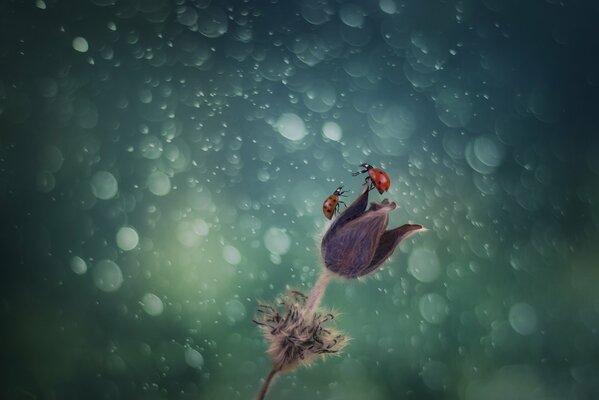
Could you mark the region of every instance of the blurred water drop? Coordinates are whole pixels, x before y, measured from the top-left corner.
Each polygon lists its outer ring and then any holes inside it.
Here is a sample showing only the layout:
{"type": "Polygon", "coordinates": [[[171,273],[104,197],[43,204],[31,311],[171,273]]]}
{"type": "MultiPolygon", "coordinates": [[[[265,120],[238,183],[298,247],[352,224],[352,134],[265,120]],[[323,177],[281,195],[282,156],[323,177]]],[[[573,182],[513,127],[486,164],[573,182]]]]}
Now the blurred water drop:
{"type": "Polygon", "coordinates": [[[537,315],[535,309],[527,303],[517,303],[510,308],[508,317],[511,327],[518,333],[522,335],[529,335],[535,332],[537,327],[537,315]]]}
{"type": "Polygon", "coordinates": [[[91,180],[92,192],[98,199],[107,200],[111,199],[116,196],[118,189],[118,183],[115,177],[110,172],[104,171],[97,171],[93,176],[91,180]]]}
{"type": "Polygon", "coordinates": [[[381,10],[382,11],[388,14],[392,14],[396,13],[397,9],[397,5],[396,5],[394,0],[379,0],[379,6],[381,10]]]}
{"type": "Polygon", "coordinates": [[[158,159],[162,155],[163,149],[162,141],[158,138],[151,135],[147,135],[142,138],[139,145],[142,156],[148,159],[158,159]]]}
{"type": "Polygon", "coordinates": [[[458,132],[451,130],[447,131],[443,137],[443,145],[444,149],[449,156],[454,159],[463,159],[465,154],[465,150],[467,141],[467,137],[464,132],[458,132]]]}
{"type": "Polygon", "coordinates": [[[435,104],[439,118],[443,123],[449,127],[465,127],[470,121],[472,119],[473,107],[472,103],[466,94],[457,88],[448,87],[441,90],[436,98],[435,104]]]}
{"type": "Polygon", "coordinates": [[[540,85],[535,88],[531,93],[528,100],[528,106],[533,115],[539,120],[545,123],[555,123],[560,119],[564,111],[563,105],[560,99],[561,98],[560,94],[546,86],[540,85]]]}
{"type": "Polygon", "coordinates": [[[435,360],[431,360],[426,362],[422,369],[422,379],[425,385],[431,389],[436,390],[442,390],[446,389],[449,384],[450,371],[446,364],[435,360]]]}
{"type": "Polygon", "coordinates": [[[238,265],[241,261],[241,255],[238,249],[235,247],[229,245],[225,245],[227,246],[224,246],[222,251],[223,257],[225,261],[232,265],[238,265]]]}
{"type": "Polygon", "coordinates": [[[474,140],[473,148],[474,154],[482,163],[490,167],[496,167],[500,165],[503,159],[504,155],[504,151],[502,145],[496,140],[489,136],[480,136],[474,140]]]}
{"type": "Polygon", "coordinates": [[[118,231],[116,235],[116,240],[118,247],[125,251],[129,251],[137,247],[139,241],[139,237],[137,231],[131,227],[121,227],[118,231]]]}
{"type": "Polygon", "coordinates": [[[140,300],[140,303],[143,309],[148,315],[153,316],[157,316],[163,313],[164,307],[162,300],[159,297],[152,293],[145,293],[140,300]]]}
{"type": "Polygon", "coordinates": [[[86,273],[87,271],[87,265],[85,261],[80,257],[76,256],[73,256],[70,260],[69,264],[71,269],[74,273],[78,275],[82,275],[86,273]]]}
{"type": "Polygon", "coordinates": [[[58,172],[61,168],[64,160],[61,150],[55,146],[46,146],[42,151],[40,155],[40,166],[42,170],[54,173],[58,172]]]}
{"type": "Polygon", "coordinates": [[[204,359],[200,352],[190,347],[188,347],[185,351],[185,361],[189,367],[196,369],[201,370],[204,364],[204,359]]]}
{"type": "MultiPolygon", "coordinates": [[[[467,162],[470,167],[477,172],[483,174],[488,174],[492,173],[495,169],[495,167],[486,164],[480,160],[477,156],[475,152],[475,147],[476,139],[469,142],[466,147],[465,156],[467,162]]],[[[487,144],[492,143],[484,141],[482,144],[481,148],[485,148],[487,144]]],[[[479,153],[484,154],[485,150],[481,151],[479,148],[479,153]]]]}
{"type": "Polygon", "coordinates": [[[280,256],[286,254],[289,250],[291,242],[289,237],[285,231],[279,228],[271,227],[266,232],[264,236],[264,243],[267,250],[272,254],[280,256]]]}
{"type": "Polygon", "coordinates": [[[111,374],[116,375],[122,374],[126,372],[126,366],[125,362],[122,357],[116,354],[109,354],[106,358],[105,362],[107,371],[111,374]]]}
{"type": "Polygon", "coordinates": [[[183,25],[191,27],[197,22],[198,18],[198,14],[192,5],[184,6],[177,12],[177,21],[183,25]]]}
{"type": "Polygon", "coordinates": [[[205,36],[211,38],[216,38],[225,34],[228,29],[228,19],[226,13],[222,9],[212,6],[203,10],[199,13],[197,22],[198,26],[198,31],[205,36]]]}
{"type": "Polygon", "coordinates": [[[44,193],[48,193],[54,190],[56,182],[55,178],[53,174],[47,171],[42,171],[37,174],[36,179],[36,186],[39,191],[44,193]]]}
{"type": "Polygon", "coordinates": [[[99,289],[105,292],[112,292],[118,290],[121,286],[123,282],[123,276],[120,268],[117,264],[110,260],[101,260],[96,263],[92,272],[94,284],[99,289]]]}
{"type": "Polygon", "coordinates": [[[89,47],[88,43],[86,39],[82,37],[75,37],[72,42],[73,47],[76,51],[84,53],[88,51],[89,47]]]}
{"type": "Polygon", "coordinates": [[[308,87],[303,96],[303,102],[307,108],[315,112],[323,113],[328,111],[336,104],[336,92],[333,86],[329,82],[319,79],[315,79],[308,87]]]}
{"type": "Polygon", "coordinates": [[[224,308],[224,313],[227,318],[229,323],[235,323],[243,320],[246,316],[246,308],[242,303],[237,300],[231,300],[226,302],[224,308]]]}
{"type": "Polygon", "coordinates": [[[427,322],[435,324],[439,324],[443,322],[446,318],[448,314],[448,308],[446,300],[440,295],[436,293],[430,293],[421,297],[419,301],[419,310],[421,315],[427,322]]]}
{"type": "Polygon", "coordinates": [[[304,138],[307,134],[304,122],[298,115],[291,113],[285,113],[280,116],[275,125],[275,129],[277,129],[282,136],[290,140],[294,141],[298,141],[304,138]]]}
{"type": "Polygon", "coordinates": [[[150,174],[148,178],[148,188],[150,192],[157,196],[165,196],[170,192],[171,188],[171,182],[169,176],[163,172],[159,171],[155,171],[150,174]]]}
{"type": "Polygon", "coordinates": [[[329,16],[326,9],[326,2],[321,0],[309,0],[302,2],[300,7],[302,16],[306,21],[310,23],[315,25],[319,25],[323,24],[329,20],[329,16]]]}
{"type": "Polygon", "coordinates": [[[324,136],[331,140],[336,141],[340,141],[342,137],[342,130],[340,126],[335,122],[331,121],[328,121],[323,124],[322,131],[324,136]]]}
{"type": "Polygon", "coordinates": [[[339,14],[340,19],[347,25],[351,27],[359,27],[363,25],[364,19],[364,12],[361,7],[355,4],[349,3],[345,3],[340,7],[339,14]]]}
{"type": "Polygon", "coordinates": [[[204,221],[200,219],[195,220],[190,222],[186,221],[182,221],[177,225],[176,232],[176,236],[179,242],[185,246],[191,247],[195,246],[200,243],[201,239],[209,233],[209,228],[208,224],[204,221]]]}
{"type": "Polygon", "coordinates": [[[418,280],[422,282],[432,282],[437,279],[441,271],[438,256],[433,251],[423,248],[420,248],[413,250],[408,259],[408,271],[418,280]]]}

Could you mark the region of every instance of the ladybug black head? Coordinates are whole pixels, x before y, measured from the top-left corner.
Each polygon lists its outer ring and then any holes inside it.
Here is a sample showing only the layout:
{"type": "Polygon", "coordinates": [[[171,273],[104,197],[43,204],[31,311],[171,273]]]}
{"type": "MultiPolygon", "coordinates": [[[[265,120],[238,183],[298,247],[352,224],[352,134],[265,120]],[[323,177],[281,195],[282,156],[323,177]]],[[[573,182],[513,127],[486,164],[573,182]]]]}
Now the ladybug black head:
{"type": "Polygon", "coordinates": [[[334,192],[334,195],[340,195],[344,192],[342,190],[343,186],[338,187],[334,192]]]}
{"type": "Polygon", "coordinates": [[[373,168],[370,164],[366,163],[362,163],[360,166],[365,169],[368,170],[372,169],[373,168]]]}

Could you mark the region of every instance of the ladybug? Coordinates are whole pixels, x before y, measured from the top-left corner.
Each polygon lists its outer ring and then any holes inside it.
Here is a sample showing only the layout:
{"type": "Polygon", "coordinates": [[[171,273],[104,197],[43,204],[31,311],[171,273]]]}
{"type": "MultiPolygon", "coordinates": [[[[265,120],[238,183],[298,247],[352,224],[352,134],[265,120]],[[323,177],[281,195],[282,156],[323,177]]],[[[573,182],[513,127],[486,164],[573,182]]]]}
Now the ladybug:
{"type": "Polygon", "coordinates": [[[353,177],[363,173],[368,173],[368,176],[364,179],[366,184],[370,179],[370,185],[369,190],[376,188],[381,195],[384,192],[389,190],[390,186],[390,179],[388,174],[384,170],[377,168],[375,168],[369,164],[363,162],[360,166],[364,169],[358,172],[352,173],[353,177]]]}
{"type": "Polygon", "coordinates": [[[338,212],[339,206],[341,204],[346,204],[342,201],[340,201],[340,196],[347,192],[342,190],[343,186],[340,186],[335,190],[333,194],[326,198],[323,204],[323,213],[327,219],[331,219],[336,212],[338,212]]]}

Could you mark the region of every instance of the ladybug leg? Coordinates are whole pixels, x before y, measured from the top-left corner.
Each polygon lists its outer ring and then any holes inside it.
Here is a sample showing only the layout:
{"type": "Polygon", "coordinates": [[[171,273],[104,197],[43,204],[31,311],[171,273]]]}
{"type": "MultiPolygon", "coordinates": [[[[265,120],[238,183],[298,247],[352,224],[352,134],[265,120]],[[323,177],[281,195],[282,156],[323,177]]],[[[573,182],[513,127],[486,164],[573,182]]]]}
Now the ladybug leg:
{"type": "Polygon", "coordinates": [[[347,208],[346,202],[345,204],[343,201],[339,201],[338,206],[337,204],[337,208],[339,208],[339,205],[342,204],[346,207],[344,208],[347,208]]]}
{"type": "Polygon", "coordinates": [[[352,173],[352,176],[357,176],[361,174],[365,173],[369,170],[364,169],[364,170],[357,172],[352,173]]]}

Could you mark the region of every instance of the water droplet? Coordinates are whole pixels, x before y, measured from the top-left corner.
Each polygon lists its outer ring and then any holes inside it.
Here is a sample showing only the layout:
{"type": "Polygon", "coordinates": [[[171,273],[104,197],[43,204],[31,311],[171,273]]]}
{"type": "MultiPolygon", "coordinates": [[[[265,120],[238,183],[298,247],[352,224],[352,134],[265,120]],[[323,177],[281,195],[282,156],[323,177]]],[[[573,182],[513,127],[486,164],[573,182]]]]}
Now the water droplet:
{"type": "Polygon", "coordinates": [[[472,120],[473,106],[467,95],[457,88],[445,88],[440,91],[436,98],[436,107],[439,119],[446,125],[449,127],[464,127],[472,120]]]}
{"type": "Polygon", "coordinates": [[[76,51],[84,53],[88,51],[89,47],[88,43],[86,39],[82,37],[75,37],[72,42],[73,47],[76,51]]]}
{"type": "Polygon", "coordinates": [[[490,167],[496,167],[500,165],[503,159],[504,155],[504,151],[502,145],[497,141],[491,137],[487,136],[480,136],[474,140],[473,148],[474,154],[482,163],[490,167]]]}
{"type": "Polygon", "coordinates": [[[204,221],[200,219],[197,219],[191,222],[187,221],[182,221],[177,225],[176,234],[178,241],[185,246],[190,247],[195,246],[200,243],[200,240],[209,233],[209,228],[208,224],[204,221]]]}
{"type": "Polygon", "coordinates": [[[270,227],[266,232],[264,236],[264,243],[267,250],[273,254],[278,256],[283,255],[287,253],[290,247],[290,238],[284,230],[274,227],[270,227]]]}
{"type": "Polygon", "coordinates": [[[123,276],[121,270],[117,264],[110,260],[102,260],[97,262],[92,272],[94,284],[99,289],[105,292],[112,292],[118,290],[121,286],[123,282],[123,276]]]}
{"type": "Polygon", "coordinates": [[[241,255],[238,249],[232,246],[228,245],[223,247],[223,257],[225,261],[232,265],[238,265],[241,261],[241,255]]]}
{"type": "Polygon", "coordinates": [[[82,275],[86,273],[87,271],[87,265],[85,261],[80,257],[76,256],[73,256],[70,260],[69,264],[71,269],[74,273],[78,275],[82,275]]]}
{"type": "Polygon", "coordinates": [[[128,251],[133,249],[138,245],[139,239],[138,233],[131,227],[123,227],[118,230],[116,236],[116,240],[118,247],[125,251],[128,251]]]}
{"type": "Polygon", "coordinates": [[[53,174],[47,171],[42,171],[37,174],[36,179],[36,186],[40,192],[47,193],[51,192],[55,187],[56,182],[55,178],[53,174]]]}
{"type": "Polygon", "coordinates": [[[306,128],[304,122],[298,115],[291,113],[285,113],[280,116],[275,125],[275,129],[278,130],[281,135],[286,138],[293,141],[298,141],[304,138],[307,134],[306,128]]]}
{"type": "Polygon", "coordinates": [[[421,297],[419,303],[419,310],[422,316],[427,322],[437,324],[442,323],[446,319],[448,312],[448,308],[446,300],[440,295],[436,293],[430,293],[421,297]]]}
{"type": "Polygon", "coordinates": [[[193,6],[189,5],[190,6],[185,6],[181,7],[180,11],[178,11],[177,19],[180,24],[191,27],[196,23],[198,18],[198,14],[193,6]]]}
{"type": "Polygon", "coordinates": [[[161,156],[163,151],[163,147],[162,143],[160,139],[156,137],[151,135],[147,135],[142,138],[139,145],[142,156],[148,159],[157,159],[161,156]]]}
{"type": "Polygon", "coordinates": [[[155,171],[150,174],[148,178],[148,187],[151,193],[158,196],[162,196],[166,195],[170,192],[171,186],[170,178],[164,173],[160,171],[155,171]]]}
{"type": "Polygon", "coordinates": [[[196,350],[189,347],[185,349],[185,361],[189,367],[196,369],[201,370],[204,364],[204,360],[202,355],[201,354],[201,353],[196,350]]]}
{"type": "Polygon", "coordinates": [[[230,300],[225,304],[224,309],[224,313],[230,323],[235,323],[245,319],[246,315],[246,308],[242,303],[237,300],[230,300]]]}
{"type": "Polygon", "coordinates": [[[40,166],[42,170],[54,173],[58,172],[61,168],[64,160],[62,153],[58,147],[54,146],[46,146],[42,151],[40,157],[40,166]]]}
{"type": "Polygon", "coordinates": [[[441,271],[439,259],[433,251],[422,248],[418,248],[411,253],[408,260],[408,271],[418,280],[422,282],[432,282],[437,279],[441,271]]]}
{"type": "Polygon", "coordinates": [[[330,121],[323,123],[322,131],[324,135],[324,136],[331,140],[336,141],[337,141],[341,140],[342,136],[342,131],[341,127],[335,122],[330,121]]]}
{"type": "Polygon", "coordinates": [[[364,21],[364,12],[361,7],[355,4],[348,3],[341,5],[339,12],[339,16],[343,23],[351,27],[361,27],[364,21]]]}
{"type": "Polygon", "coordinates": [[[396,13],[397,9],[397,5],[396,5],[394,0],[380,0],[379,3],[380,10],[388,14],[392,14],[396,13]]]}
{"type": "Polygon", "coordinates": [[[98,199],[107,200],[111,199],[117,194],[118,188],[118,183],[116,179],[110,172],[104,171],[97,171],[93,176],[91,180],[92,192],[98,199]]]}
{"type": "Polygon", "coordinates": [[[528,335],[533,333],[536,331],[537,323],[537,315],[535,309],[527,303],[517,303],[512,306],[509,311],[509,322],[512,328],[518,333],[522,335],[528,335]]]}
{"type": "Polygon", "coordinates": [[[217,7],[210,7],[203,10],[199,13],[197,22],[198,26],[198,31],[205,36],[211,38],[215,38],[221,36],[227,32],[228,28],[228,19],[226,13],[221,9],[217,7]]]}
{"type": "Polygon", "coordinates": [[[159,297],[152,293],[147,293],[142,296],[140,302],[143,309],[148,315],[153,316],[157,316],[163,313],[164,307],[162,300],[159,297]]]}
{"type": "Polygon", "coordinates": [[[431,389],[436,390],[443,390],[448,386],[449,382],[449,368],[445,364],[439,361],[431,360],[426,362],[422,369],[422,379],[425,385],[431,389]]]}

